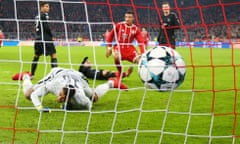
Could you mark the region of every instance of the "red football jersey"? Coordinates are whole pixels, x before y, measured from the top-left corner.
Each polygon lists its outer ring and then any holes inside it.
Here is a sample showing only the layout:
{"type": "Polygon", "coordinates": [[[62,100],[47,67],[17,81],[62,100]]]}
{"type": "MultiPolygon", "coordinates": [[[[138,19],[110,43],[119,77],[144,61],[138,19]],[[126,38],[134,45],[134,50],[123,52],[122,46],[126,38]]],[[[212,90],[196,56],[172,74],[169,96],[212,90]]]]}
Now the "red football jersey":
{"type": "Polygon", "coordinates": [[[0,32],[0,40],[4,39],[4,35],[3,32],[0,32]]]}
{"type": "Polygon", "coordinates": [[[104,33],[104,40],[106,41],[108,37],[110,32],[108,31],[104,33]]]}
{"type": "Polygon", "coordinates": [[[111,44],[113,40],[115,37],[117,44],[118,42],[121,49],[124,48],[124,49],[134,45],[131,43],[133,42],[135,38],[139,44],[140,49],[141,53],[144,53],[145,49],[144,48],[144,41],[143,41],[140,29],[135,25],[133,24],[130,26],[129,26],[124,22],[120,22],[115,25],[115,26],[111,31],[108,36],[107,39],[108,46],[110,47],[112,46],[111,44]]]}
{"type": "Polygon", "coordinates": [[[141,33],[144,41],[149,41],[150,40],[150,36],[148,32],[146,31],[142,31],[141,33]]]}

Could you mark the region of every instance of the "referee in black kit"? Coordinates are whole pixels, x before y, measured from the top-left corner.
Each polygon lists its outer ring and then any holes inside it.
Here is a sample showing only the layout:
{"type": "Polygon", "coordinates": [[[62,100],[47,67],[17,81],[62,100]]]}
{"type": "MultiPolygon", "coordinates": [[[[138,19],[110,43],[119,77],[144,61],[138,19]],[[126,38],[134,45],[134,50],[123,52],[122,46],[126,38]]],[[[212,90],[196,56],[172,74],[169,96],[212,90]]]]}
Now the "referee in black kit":
{"type": "Polygon", "coordinates": [[[175,38],[175,32],[174,34],[175,29],[179,29],[179,20],[176,14],[175,13],[170,11],[170,6],[169,2],[164,2],[163,1],[162,6],[163,15],[161,15],[162,19],[161,20],[161,26],[159,34],[157,40],[159,43],[159,45],[169,46],[170,47],[174,49],[175,49],[176,45],[175,38]]]}
{"type": "Polygon", "coordinates": [[[49,17],[48,14],[50,7],[48,2],[40,2],[40,16],[36,16],[36,27],[35,25],[36,31],[36,37],[34,45],[34,54],[35,54],[32,62],[31,73],[32,77],[30,78],[33,79],[37,66],[38,61],[40,56],[42,55],[46,56],[50,55],[51,57],[51,67],[57,67],[57,58],[56,51],[55,47],[53,43],[52,33],[49,26],[48,21],[49,17]]]}

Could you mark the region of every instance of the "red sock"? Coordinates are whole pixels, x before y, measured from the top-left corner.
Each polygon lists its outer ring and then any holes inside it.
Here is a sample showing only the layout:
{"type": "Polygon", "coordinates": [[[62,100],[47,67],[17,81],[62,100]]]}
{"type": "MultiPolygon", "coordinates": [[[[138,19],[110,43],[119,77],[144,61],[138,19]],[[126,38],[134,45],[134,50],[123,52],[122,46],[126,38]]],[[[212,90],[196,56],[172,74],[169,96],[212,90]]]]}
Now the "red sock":
{"type": "MultiPolygon", "coordinates": [[[[115,71],[115,77],[118,78],[121,76],[121,73],[117,71],[116,73],[115,71]]],[[[124,71],[122,74],[122,78],[126,77],[126,73],[124,71]]]]}
{"type": "Polygon", "coordinates": [[[119,73],[121,74],[122,72],[122,67],[119,60],[118,59],[116,60],[115,58],[115,64],[119,73]]]}

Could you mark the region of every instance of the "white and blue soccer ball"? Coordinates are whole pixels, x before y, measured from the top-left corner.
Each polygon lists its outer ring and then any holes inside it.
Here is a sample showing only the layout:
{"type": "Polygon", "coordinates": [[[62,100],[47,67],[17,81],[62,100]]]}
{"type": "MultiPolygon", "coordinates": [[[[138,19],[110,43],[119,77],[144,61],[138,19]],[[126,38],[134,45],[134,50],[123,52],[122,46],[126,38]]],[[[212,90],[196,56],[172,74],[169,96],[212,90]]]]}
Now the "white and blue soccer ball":
{"type": "Polygon", "coordinates": [[[138,73],[140,78],[145,85],[152,89],[156,89],[162,91],[168,91],[176,89],[179,86],[183,83],[186,73],[186,68],[185,63],[183,59],[179,53],[173,49],[169,47],[163,46],[155,46],[147,51],[143,54],[138,65],[138,73]]]}

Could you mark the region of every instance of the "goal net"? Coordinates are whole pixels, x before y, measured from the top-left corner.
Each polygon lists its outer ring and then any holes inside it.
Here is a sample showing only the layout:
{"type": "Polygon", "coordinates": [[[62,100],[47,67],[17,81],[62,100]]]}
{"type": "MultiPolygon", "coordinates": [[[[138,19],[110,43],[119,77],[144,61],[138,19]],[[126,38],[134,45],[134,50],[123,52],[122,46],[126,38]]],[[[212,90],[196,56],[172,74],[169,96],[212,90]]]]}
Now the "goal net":
{"type": "MultiPolygon", "coordinates": [[[[161,143],[218,143],[240,143],[240,97],[240,21],[239,17],[240,9],[240,2],[236,0],[177,0],[169,1],[172,11],[178,15],[180,22],[180,29],[176,31],[176,49],[183,57],[186,63],[187,72],[183,84],[174,91],[164,92],[157,92],[145,87],[138,76],[136,65],[123,61],[124,72],[130,66],[134,66],[134,71],[131,76],[121,80],[129,87],[128,92],[117,89],[112,89],[95,104],[92,110],[69,111],[62,109],[56,101],[56,97],[50,94],[42,98],[42,103],[51,109],[53,113],[39,113],[34,107],[31,101],[26,100],[22,91],[22,80],[14,81],[10,79],[13,74],[30,70],[33,56],[33,43],[35,36],[35,16],[40,13],[39,0],[0,0],[0,26],[5,35],[3,39],[3,45],[0,50],[0,143],[69,143],[73,144],[82,143],[161,143]]],[[[162,0],[82,0],[49,0],[50,9],[48,22],[53,33],[54,41],[57,51],[58,63],[60,67],[76,69],[77,70],[83,58],[88,55],[92,67],[97,70],[104,69],[116,71],[113,58],[105,58],[106,50],[104,33],[112,28],[114,23],[124,21],[124,12],[130,10],[134,12],[136,26],[147,29],[151,37],[147,48],[155,47],[159,31],[162,12],[162,0]]],[[[33,83],[38,81],[50,71],[51,65],[49,58],[41,56],[33,83]]],[[[101,80],[89,80],[89,85],[94,88],[105,81],[101,80]]]]}

